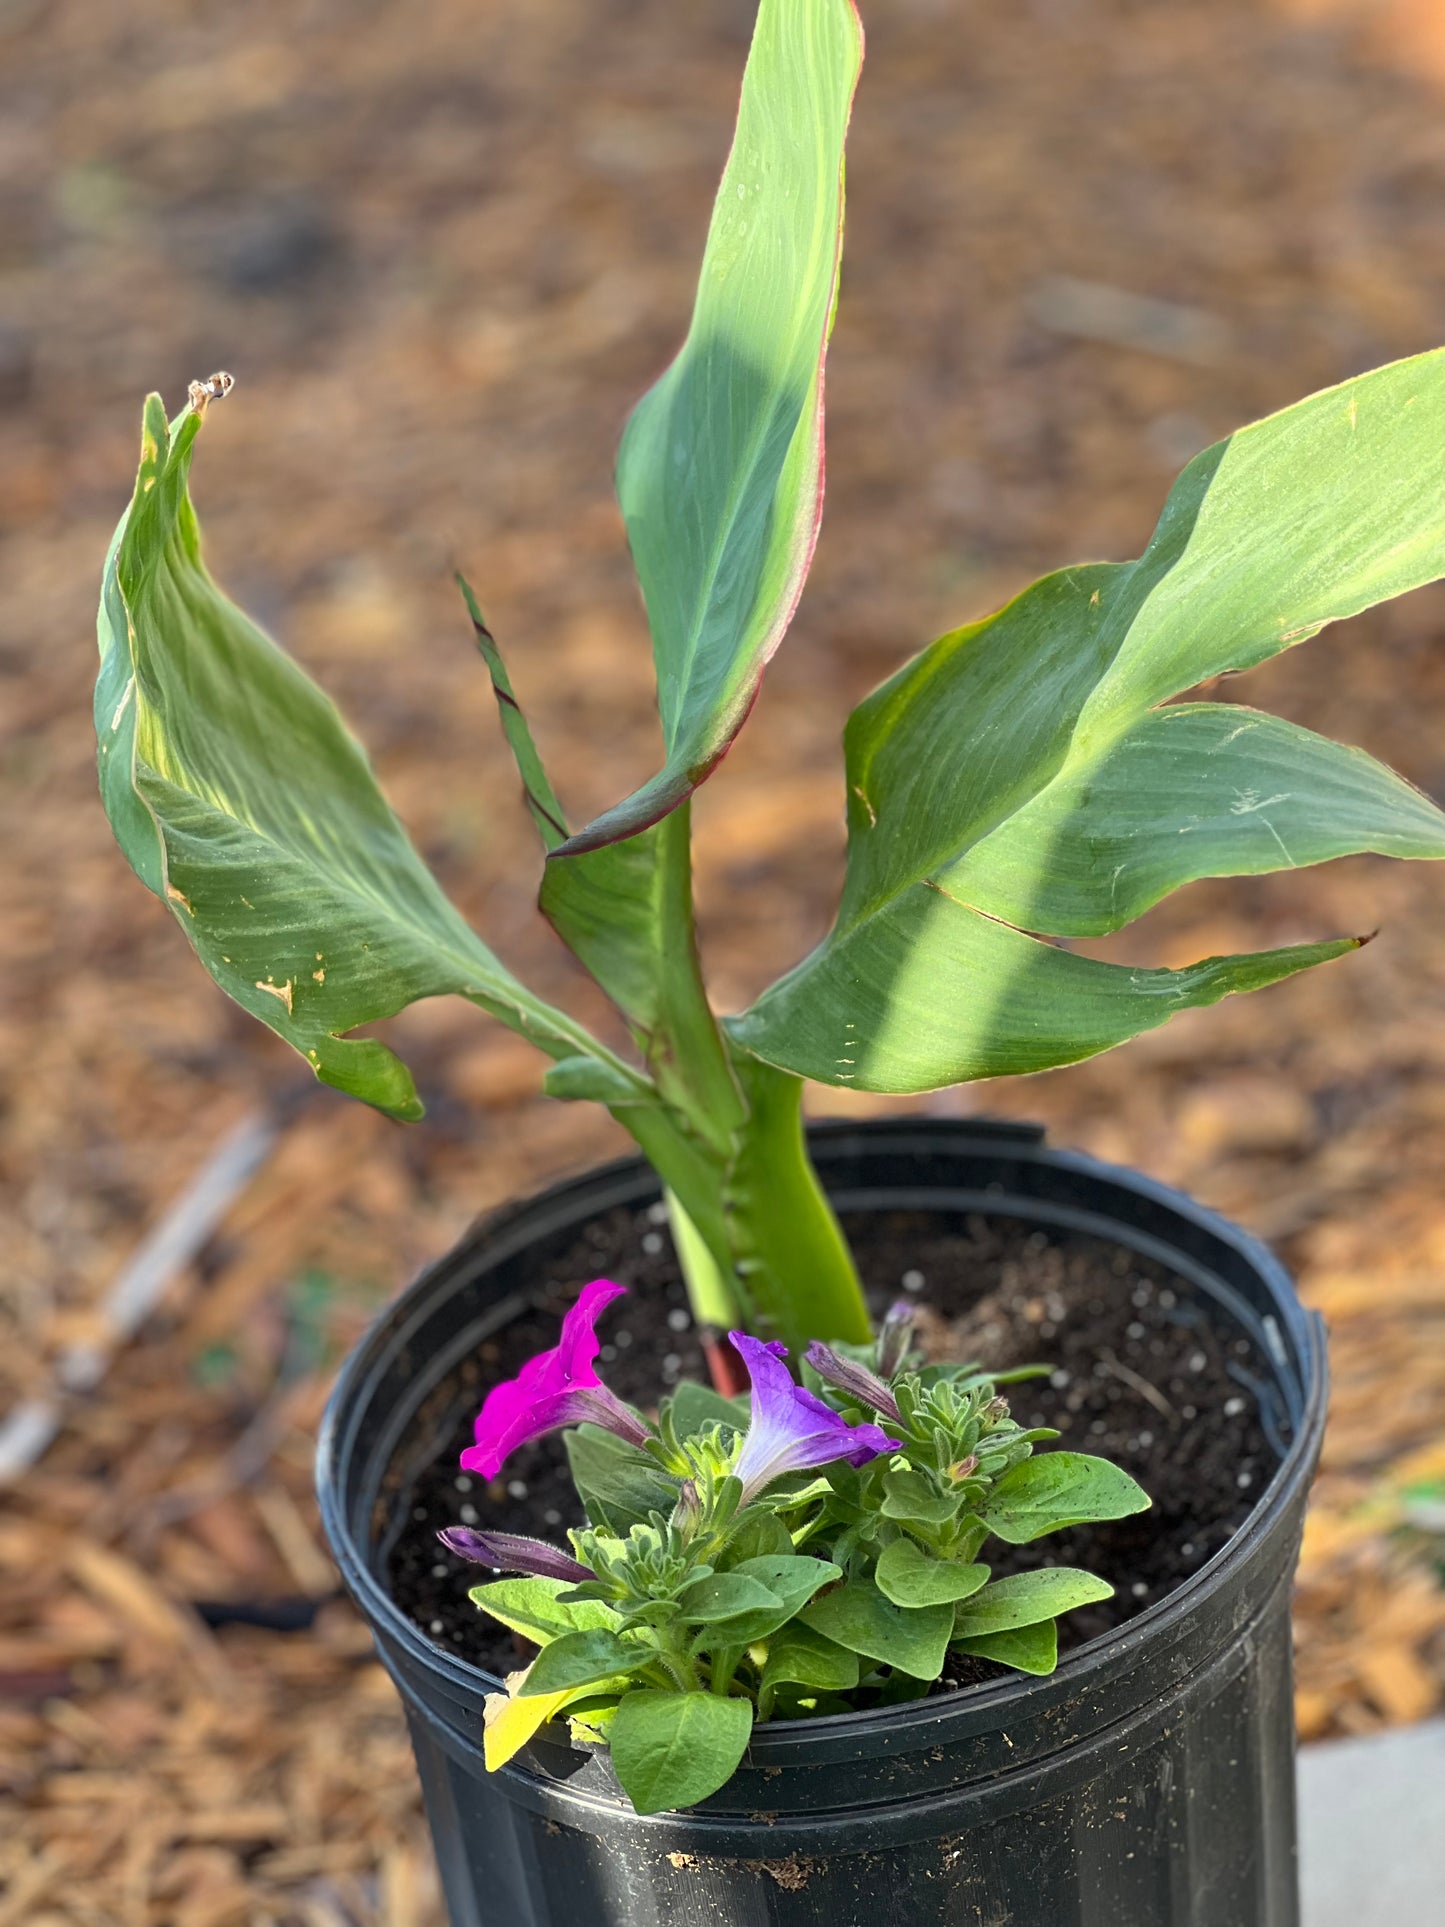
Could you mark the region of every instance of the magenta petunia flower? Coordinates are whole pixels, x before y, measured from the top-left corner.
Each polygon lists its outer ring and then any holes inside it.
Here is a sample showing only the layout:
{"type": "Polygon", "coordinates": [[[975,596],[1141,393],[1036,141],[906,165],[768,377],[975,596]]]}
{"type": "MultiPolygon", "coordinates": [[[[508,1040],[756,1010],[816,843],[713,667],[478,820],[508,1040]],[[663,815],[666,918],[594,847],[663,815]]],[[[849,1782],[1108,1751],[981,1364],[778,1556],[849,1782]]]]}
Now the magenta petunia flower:
{"type": "Polygon", "coordinates": [[[567,1554],[547,1543],[526,1536],[495,1532],[479,1532],[464,1526],[453,1526],[438,1531],[437,1538],[456,1556],[501,1570],[520,1572],[578,1583],[596,1577],[591,1570],[567,1554]]]}
{"type": "Polygon", "coordinates": [[[796,1384],[784,1362],[787,1348],[779,1342],[766,1343],[734,1331],[729,1336],[747,1366],[752,1383],[751,1422],[733,1474],[743,1482],[743,1505],[767,1484],[784,1474],[842,1461],[858,1467],[900,1445],[872,1424],[853,1426],[809,1390],[796,1384]]]}
{"type": "Polygon", "coordinates": [[[492,1479],[514,1449],[548,1432],[585,1421],[600,1426],[639,1446],[651,1436],[638,1417],[599,1381],[593,1366],[601,1345],[594,1328],[597,1317],[627,1288],[601,1278],[586,1285],[564,1318],[558,1346],[529,1360],[516,1377],[491,1389],[473,1428],[476,1443],[461,1454],[461,1467],[492,1479]]]}
{"type": "Polygon", "coordinates": [[[814,1341],[805,1354],[806,1360],[824,1381],[848,1397],[878,1412],[887,1421],[901,1424],[901,1416],[895,1396],[887,1383],[865,1366],[839,1355],[820,1341],[814,1341]]]}

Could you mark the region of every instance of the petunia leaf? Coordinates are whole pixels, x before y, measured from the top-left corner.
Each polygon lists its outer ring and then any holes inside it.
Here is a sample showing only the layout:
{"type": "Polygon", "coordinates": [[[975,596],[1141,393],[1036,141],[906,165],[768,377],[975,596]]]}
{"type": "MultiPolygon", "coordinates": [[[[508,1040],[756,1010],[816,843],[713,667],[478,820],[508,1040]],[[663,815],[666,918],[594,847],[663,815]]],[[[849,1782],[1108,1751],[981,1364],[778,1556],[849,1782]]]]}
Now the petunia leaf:
{"type": "Polygon", "coordinates": [[[762,1701],[769,1704],[779,1685],[790,1684],[820,1691],[842,1693],[857,1686],[860,1670],[858,1654],[821,1634],[797,1620],[781,1628],[769,1642],[760,1687],[762,1701]]]}
{"type": "Polygon", "coordinates": [[[645,1669],[656,1661],[656,1652],[601,1626],[564,1633],[546,1645],[528,1670],[518,1692],[523,1697],[570,1692],[585,1686],[594,1687],[645,1669]]]}
{"type": "Polygon", "coordinates": [[[607,1604],[594,1600],[565,1601],[558,1596],[568,1590],[567,1581],[527,1577],[502,1579],[470,1589],[469,1596],[477,1606],[514,1631],[542,1646],[571,1632],[598,1629],[614,1631],[620,1622],[617,1613],[607,1604]]]}
{"type": "Polygon", "coordinates": [[[525,1697],[512,1693],[487,1695],[485,1701],[483,1747],[487,1772],[499,1771],[573,1696],[565,1689],[545,1696],[525,1697]]]}
{"type": "Polygon", "coordinates": [[[742,1571],[715,1574],[694,1581],[676,1596],[683,1623],[708,1626],[723,1624],[730,1643],[745,1643],[734,1629],[734,1622],[743,1618],[766,1617],[784,1614],[783,1604],[764,1582],[742,1571]]]}
{"type": "Polygon", "coordinates": [[[678,1438],[685,1439],[701,1432],[709,1425],[719,1423],[737,1432],[745,1431],[749,1416],[747,1402],[725,1397],[708,1386],[692,1381],[683,1381],[668,1402],[678,1438]]]}
{"type": "Polygon", "coordinates": [[[619,1780],[637,1812],[643,1815],[692,1805],[722,1787],[736,1769],[746,1749],[752,1728],[754,1710],[747,1699],[722,1697],[711,1693],[635,1689],[623,1697],[607,1729],[612,1761],[619,1780]]]}
{"type": "Polygon", "coordinates": [[[936,1527],[946,1524],[956,1517],[962,1502],[961,1497],[952,1497],[938,1492],[922,1474],[908,1467],[888,1471],[884,1480],[884,1498],[880,1509],[883,1517],[924,1527],[936,1527]]]}
{"type": "Polygon", "coordinates": [[[948,1604],[963,1600],[980,1590],[989,1580],[989,1567],[974,1563],[962,1564],[931,1557],[909,1538],[898,1538],[883,1548],[874,1573],[879,1590],[898,1607],[916,1607],[948,1604]]]}
{"type": "Polygon", "coordinates": [[[1053,1450],[1020,1462],[991,1487],[979,1507],[979,1516],[994,1535],[1012,1545],[1026,1544],[1066,1526],[1121,1518],[1149,1509],[1149,1496],[1127,1472],[1108,1461],[1092,1455],[1053,1450]]]}
{"type": "Polygon", "coordinates": [[[731,1570],[753,1559],[771,1555],[792,1556],[792,1537],[775,1512],[755,1505],[746,1509],[740,1516],[725,1546],[718,1556],[717,1563],[721,1570],[731,1570]]]}
{"type": "Polygon", "coordinates": [[[996,1580],[954,1609],[954,1635],[958,1639],[970,1639],[1030,1626],[1069,1610],[1110,1597],[1115,1589],[1107,1582],[1087,1572],[1071,1568],[1050,1568],[1017,1574],[996,1580]]]}
{"type": "Polygon", "coordinates": [[[598,1427],[584,1424],[563,1434],[571,1476],[592,1524],[621,1537],[634,1525],[644,1523],[652,1512],[668,1513],[676,1500],[679,1482],[668,1479],[655,1460],[631,1444],[598,1427]]]}
{"type": "Polygon", "coordinates": [[[954,1607],[942,1604],[910,1609],[898,1606],[884,1597],[870,1580],[854,1580],[816,1599],[799,1614],[804,1624],[838,1644],[923,1680],[938,1678],[954,1624],[954,1607]]]}
{"type": "Polygon", "coordinates": [[[1029,1674],[1042,1676],[1050,1674],[1056,1669],[1058,1657],[1057,1620],[1049,1618],[1024,1627],[954,1640],[952,1650],[1015,1668],[1029,1674]]]}

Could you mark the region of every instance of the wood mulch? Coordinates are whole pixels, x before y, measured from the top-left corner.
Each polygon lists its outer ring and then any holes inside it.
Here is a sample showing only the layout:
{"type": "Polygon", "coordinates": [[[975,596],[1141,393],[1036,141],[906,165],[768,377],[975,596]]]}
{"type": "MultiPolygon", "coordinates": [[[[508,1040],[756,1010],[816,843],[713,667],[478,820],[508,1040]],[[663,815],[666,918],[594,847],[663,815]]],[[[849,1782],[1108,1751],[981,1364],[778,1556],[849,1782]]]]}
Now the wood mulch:
{"type": "MultiPolygon", "coordinates": [[[[0,1398],[58,1428],[0,1517],[0,1927],[436,1926],[441,1917],[400,1710],[319,1544],[309,1482],[314,1427],[335,1363],[378,1305],[482,1208],[622,1147],[606,1119],[538,1100],[532,1054],[469,1009],[424,1005],[391,1027],[432,1108],[406,1131],[298,1083],[290,1054],[224,1003],[116,854],[95,798],[88,718],[94,580],[134,465],[141,393],[228,366],[238,388],[208,426],[195,478],[215,571],[344,702],[429,860],[497,948],[544,992],[608,1022],[532,911],[537,859],[448,571],[468,568],[576,819],[624,793],[655,755],[650,666],[607,481],[621,417],[678,341],[749,22],[746,0],[564,0],[198,5],[23,0],[0,9],[0,792],[7,826],[0,889],[0,1180],[6,1188],[0,1398]],[[272,1120],[275,1141],[130,1343],[114,1343],[104,1305],[143,1241],[247,1119],[272,1120]],[[91,1385],[43,1405],[60,1371],[91,1385]]],[[[1318,385],[1437,341],[1445,299],[1440,10],[1408,0],[1233,0],[1144,9],[1126,0],[875,0],[850,168],[849,270],[830,379],[829,512],[811,591],[745,736],[697,807],[704,943],[720,1003],[743,1002],[824,930],[840,872],[838,734],[849,705],[908,651],[1062,560],[1139,552],[1173,470],[1207,440],[1318,385]],[[1164,331],[1138,294],[1182,309],[1164,331]]],[[[1069,1142],[1180,1182],[1277,1242],[1333,1328],[1335,1399],[1298,1590],[1299,1726],[1311,1740],[1420,1718],[1439,1706],[1445,1674],[1440,1493],[1445,1482],[1445,982],[1436,873],[1364,860],[1272,880],[1197,888],[1115,941],[1106,953],[1162,963],[1344,930],[1382,932],[1364,953],[1269,993],[1193,1016],[1077,1071],[931,1099],[931,1109],[1037,1116],[1069,1142]]],[[[1229,692],[1370,748],[1437,795],[1445,788],[1445,597],[1430,591],[1319,639],[1229,692]]]]}

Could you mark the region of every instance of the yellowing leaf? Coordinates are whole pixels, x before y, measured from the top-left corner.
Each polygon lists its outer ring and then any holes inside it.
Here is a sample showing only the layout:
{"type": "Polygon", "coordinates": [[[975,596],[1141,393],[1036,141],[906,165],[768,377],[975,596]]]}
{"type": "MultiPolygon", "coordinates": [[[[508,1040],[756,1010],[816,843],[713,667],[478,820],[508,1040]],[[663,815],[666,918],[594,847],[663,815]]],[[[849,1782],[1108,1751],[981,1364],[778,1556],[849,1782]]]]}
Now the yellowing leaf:
{"type": "MultiPolygon", "coordinates": [[[[518,1698],[511,1693],[487,1695],[485,1704],[484,1758],[488,1772],[495,1772],[508,1762],[526,1743],[576,1693],[569,1688],[552,1694],[518,1698]]],[[[512,1676],[515,1681],[524,1678],[523,1674],[512,1676]]]]}

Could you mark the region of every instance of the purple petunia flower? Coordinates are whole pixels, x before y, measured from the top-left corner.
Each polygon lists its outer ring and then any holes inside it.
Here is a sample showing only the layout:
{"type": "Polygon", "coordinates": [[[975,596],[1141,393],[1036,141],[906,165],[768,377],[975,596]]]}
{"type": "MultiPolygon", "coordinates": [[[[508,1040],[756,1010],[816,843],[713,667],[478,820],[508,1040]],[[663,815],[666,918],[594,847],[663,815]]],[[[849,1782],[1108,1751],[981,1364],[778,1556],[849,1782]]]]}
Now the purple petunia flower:
{"type": "Polygon", "coordinates": [[[855,1401],[873,1409],[888,1421],[901,1423],[901,1415],[893,1391],[883,1380],[863,1365],[839,1355],[820,1341],[814,1341],[805,1353],[806,1361],[826,1383],[855,1401]]]}
{"type": "Polygon", "coordinates": [[[600,1383],[593,1366],[601,1345],[594,1328],[597,1316],[627,1288],[600,1278],[586,1285],[564,1318],[558,1346],[530,1359],[515,1378],[494,1387],[486,1398],[474,1428],[475,1444],[461,1454],[461,1467],[492,1479],[514,1449],[548,1432],[587,1421],[640,1446],[651,1436],[634,1413],[600,1383]]]}
{"type": "Polygon", "coordinates": [[[595,1574],[587,1567],[548,1543],[525,1536],[493,1532],[478,1532],[462,1525],[441,1529],[436,1535],[441,1543],[459,1557],[502,1570],[520,1572],[577,1583],[594,1578],[595,1574]]]}
{"type": "Polygon", "coordinates": [[[859,1467],[881,1454],[898,1449],[899,1443],[871,1424],[853,1426],[810,1391],[796,1384],[785,1364],[786,1348],[781,1342],[766,1343],[732,1331],[729,1338],[746,1363],[752,1383],[751,1420],[734,1472],[744,1485],[742,1505],[773,1480],[789,1472],[805,1470],[842,1460],[859,1467]]]}

